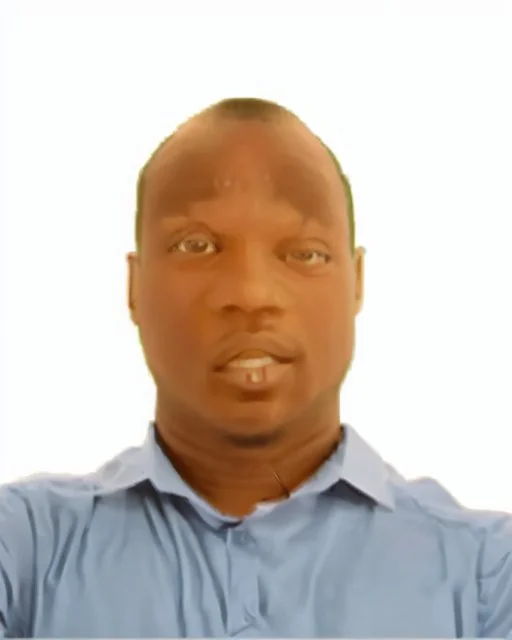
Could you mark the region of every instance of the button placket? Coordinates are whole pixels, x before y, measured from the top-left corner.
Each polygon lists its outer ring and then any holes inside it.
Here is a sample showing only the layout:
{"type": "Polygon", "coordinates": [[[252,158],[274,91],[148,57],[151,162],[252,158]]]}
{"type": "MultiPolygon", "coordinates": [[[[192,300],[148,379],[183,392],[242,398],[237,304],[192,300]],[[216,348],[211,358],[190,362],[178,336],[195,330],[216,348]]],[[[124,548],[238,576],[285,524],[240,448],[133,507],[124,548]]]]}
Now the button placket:
{"type": "Polygon", "coordinates": [[[236,635],[253,623],[258,610],[258,559],[254,552],[255,545],[252,537],[249,532],[243,529],[233,529],[228,532],[227,547],[230,570],[230,576],[229,593],[227,594],[228,630],[229,635],[236,635]]]}

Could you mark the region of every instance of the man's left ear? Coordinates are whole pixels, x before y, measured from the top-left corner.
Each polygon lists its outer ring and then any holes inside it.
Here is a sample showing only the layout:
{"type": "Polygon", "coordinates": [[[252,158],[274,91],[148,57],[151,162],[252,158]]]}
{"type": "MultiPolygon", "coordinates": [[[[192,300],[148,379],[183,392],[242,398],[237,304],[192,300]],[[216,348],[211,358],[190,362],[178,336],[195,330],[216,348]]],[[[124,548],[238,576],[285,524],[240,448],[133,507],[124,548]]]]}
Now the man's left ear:
{"type": "Polygon", "coordinates": [[[138,324],[137,315],[137,309],[139,277],[139,259],[138,254],[134,252],[127,253],[128,275],[128,303],[129,311],[132,322],[136,325],[138,324]]]}
{"type": "Polygon", "coordinates": [[[361,311],[364,301],[364,274],[366,250],[362,246],[356,249],[354,257],[354,262],[356,282],[356,294],[355,303],[356,307],[355,311],[356,315],[361,311]]]}

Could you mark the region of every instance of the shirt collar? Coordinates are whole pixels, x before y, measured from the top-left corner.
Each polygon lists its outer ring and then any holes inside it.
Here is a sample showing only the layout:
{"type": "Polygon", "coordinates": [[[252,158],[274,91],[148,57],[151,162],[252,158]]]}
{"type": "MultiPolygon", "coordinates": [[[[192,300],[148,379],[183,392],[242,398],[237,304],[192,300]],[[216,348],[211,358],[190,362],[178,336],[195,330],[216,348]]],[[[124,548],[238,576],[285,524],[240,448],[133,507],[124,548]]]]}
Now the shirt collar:
{"type": "MultiPolygon", "coordinates": [[[[364,441],[350,425],[343,423],[344,437],[333,454],[312,478],[296,491],[296,495],[311,493],[320,493],[329,489],[342,481],[369,498],[375,503],[388,509],[394,509],[395,503],[390,481],[391,475],[390,469],[369,444],[364,441]]],[[[99,469],[94,475],[94,484],[100,493],[109,493],[129,488],[148,480],[158,492],[181,496],[193,501],[201,500],[194,490],[183,480],[161,449],[155,437],[155,423],[150,423],[145,440],[141,447],[128,449],[99,469]]]]}
{"type": "Polygon", "coordinates": [[[345,437],[335,453],[335,459],[340,479],[370,498],[378,504],[389,509],[394,509],[395,501],[390,480],[391,475],[389,467],[375,450],[360,436],[354,428],[347,424],[343,424],[345,437]]]}

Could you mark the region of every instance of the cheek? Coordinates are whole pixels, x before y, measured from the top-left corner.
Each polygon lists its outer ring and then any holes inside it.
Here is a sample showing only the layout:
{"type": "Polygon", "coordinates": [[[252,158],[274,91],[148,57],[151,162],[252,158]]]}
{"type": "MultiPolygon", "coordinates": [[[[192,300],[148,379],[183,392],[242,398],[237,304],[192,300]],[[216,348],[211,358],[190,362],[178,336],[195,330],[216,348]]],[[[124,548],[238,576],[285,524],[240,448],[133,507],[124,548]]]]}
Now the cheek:
{"type": "Polygon", "coordinates": [[[200,315],[196,311],[191,297],[186,290],[168,283],[161,285],[152,282],[149,286],[145,287],[140,298],[140,327],[142,342],[147,353],[147,357],[156,363],[160,362],[167,369],[172,368],[175,362],[177,366],[184,374],[187,368],[182,363],[195,359],[194,353],[201,353],[201,339],[203,335],[200,325],[200,315]]]}
{"type": "Polygon", "coordinates": [[[344,368],[351,357],[354,339],[354,319],[348,307],[340,303],[335,305],[313,305],[303,311],[306,324],[303,328],[308,341],[308,350],[315,367],[326,373],[330,372],[335,373],[344,368]]]}

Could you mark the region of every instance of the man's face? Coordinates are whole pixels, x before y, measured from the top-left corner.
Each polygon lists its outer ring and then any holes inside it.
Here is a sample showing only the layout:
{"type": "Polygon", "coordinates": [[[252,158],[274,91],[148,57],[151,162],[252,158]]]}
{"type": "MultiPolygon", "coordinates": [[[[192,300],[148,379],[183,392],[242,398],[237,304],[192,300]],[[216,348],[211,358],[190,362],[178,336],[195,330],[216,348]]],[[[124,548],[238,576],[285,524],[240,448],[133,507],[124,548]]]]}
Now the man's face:
{"type": "Polygon", "coordinates": [[[301,124],[290,119],[279,124],[252,122],[224,122],[200,117],[184,126],[153,160],[146,175],[140,251],[130,256],[130,312],[138,327],[147,363],[156,383],[160,402],[167,402],[234,436],[262,437],[325,403],[337,404],[338,389],[351,363],[354,339],[354,320],[362,301],[363,251],[351,255],[344,188],[331,160],[316,138],[301,124]]]}

